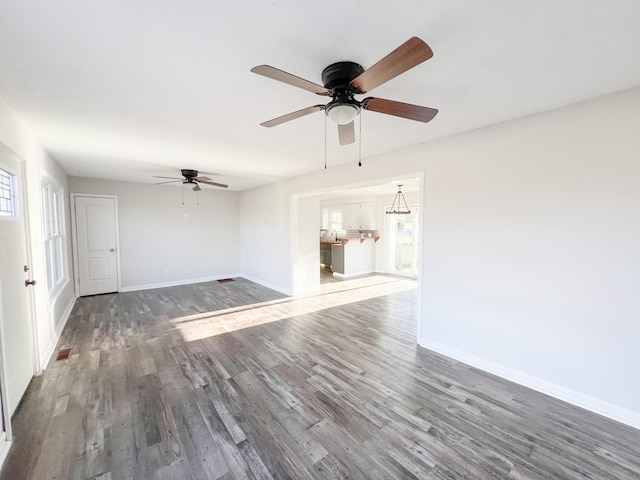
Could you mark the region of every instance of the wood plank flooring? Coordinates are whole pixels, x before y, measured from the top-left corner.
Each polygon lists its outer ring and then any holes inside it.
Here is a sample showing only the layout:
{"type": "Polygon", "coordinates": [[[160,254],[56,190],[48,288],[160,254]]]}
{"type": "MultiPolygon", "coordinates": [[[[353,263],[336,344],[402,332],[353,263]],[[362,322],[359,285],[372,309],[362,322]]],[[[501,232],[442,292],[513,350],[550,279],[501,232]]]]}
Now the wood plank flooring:
{"type": "Polygon", "coordinates": [[[0,480],[47,479],[330,479],[353,478],[388,479],[640,479],[640,432],[415,346],[416,284],[410,280],[373,276],[323,284],[320,293],[293,300],[244,279],[81,298],[77,303],[60,340],[59,349],[71,348],[70,358],[52,362],[42,376],[34,378],[13,421],[14,444],[0,475],[0,480]]]}

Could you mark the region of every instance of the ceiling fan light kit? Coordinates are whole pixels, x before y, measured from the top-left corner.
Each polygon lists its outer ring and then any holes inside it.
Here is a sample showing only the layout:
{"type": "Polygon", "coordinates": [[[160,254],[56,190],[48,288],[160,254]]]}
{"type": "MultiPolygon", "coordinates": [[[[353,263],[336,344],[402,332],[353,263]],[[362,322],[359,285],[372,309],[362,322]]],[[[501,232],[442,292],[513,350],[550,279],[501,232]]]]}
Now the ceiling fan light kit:
{"type": "Polygon", "coordinates": [[[360,111],[360,107],[355,104],[335,103],[331,102],[325,109],[326,115],[335,123],[339,125],[346,125],[354,121],[360,111]]]}
{"type": "Polygon", "coordinates": [[[261,126],[272,127],[302,117],[323,109],[327,117],[337,124],[340,145],[355,143],[354,121],[363,109],[422,122],[429,122],[438,113],[437,109],[377,98],[369,97],[359,101],[354,96],[364,94],[427,60],[433,56],[431,48],[422,40],[417,37],[412,37],[367,70],[357,63],[349,61],[336,62],[326,67],[321,74],[323,86],[301,78],[268,65],[262,65],[252,68],[251,72],[324,96],[333,98],[328,104],[309,107],[263,122],[261,126]]]}

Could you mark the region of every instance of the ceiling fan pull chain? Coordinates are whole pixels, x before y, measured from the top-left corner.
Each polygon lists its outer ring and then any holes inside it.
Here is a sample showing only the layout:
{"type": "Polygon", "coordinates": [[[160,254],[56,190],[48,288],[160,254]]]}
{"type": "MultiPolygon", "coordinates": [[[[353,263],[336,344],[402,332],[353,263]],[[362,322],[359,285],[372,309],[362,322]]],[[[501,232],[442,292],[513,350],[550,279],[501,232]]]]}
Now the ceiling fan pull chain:
{"type": "Polygon", "coordinates": [[[359,115],[359,159],[358,166],[362,167],[361,158],[362,136],[362,116],[364,115],[359,115]]]}
{"type": "Polygon", "coordinates": [[[185,203],[184,188],[185,190],[184,184],[182,188],[181,186],[182,198],[182,205],[186,204],[185,203]]]}
{"type": "Polygon", "coordinates": [[[326,171],[327,167],[327,118],[325,114],[324,119],[324,168],[326,171]]]}

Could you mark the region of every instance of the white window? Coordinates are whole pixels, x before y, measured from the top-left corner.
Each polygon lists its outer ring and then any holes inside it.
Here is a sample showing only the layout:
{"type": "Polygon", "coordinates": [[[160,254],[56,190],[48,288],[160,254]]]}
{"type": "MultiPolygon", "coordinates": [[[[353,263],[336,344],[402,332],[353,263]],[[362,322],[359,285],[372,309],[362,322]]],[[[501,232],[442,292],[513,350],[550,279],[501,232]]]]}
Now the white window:
{"type": "Polygon", "coordinates": [[[344,234],[345,230],[343,228],[343,213],[341,208],[332,208],[329,210],[330,226],[330,232],[334,231],[339,234],[344,234]]]}
{"type": "Polygon", "coordinates": [[[0,168],[0,216],[17,217],[17,201],[16,180],[16,176],[0,168]]]}
{"type": "Polygon", "coordinates": [[[42,183],[43,224],[43,230],[47,280],[47,287],[50,295],[55,291],[56,287],[62,283],[65,278],[64,257],[64,237],[63,196],[62,189],[46,182],[42,183]]]}

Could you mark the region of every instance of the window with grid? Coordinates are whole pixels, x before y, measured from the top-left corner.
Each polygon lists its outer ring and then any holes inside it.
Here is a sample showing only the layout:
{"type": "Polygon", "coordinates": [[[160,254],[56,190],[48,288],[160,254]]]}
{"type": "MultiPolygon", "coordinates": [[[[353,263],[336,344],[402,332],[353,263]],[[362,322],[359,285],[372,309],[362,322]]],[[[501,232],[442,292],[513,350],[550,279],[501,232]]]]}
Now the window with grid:
{"type": "Polygon", "coordinates": [[[16,200],[17,196],[15,175],[12,174],[0,168],[0,216],[17,217],[17,202],[16,200]]]}
{"type": "Polygon", "coordinates": [[[52,294],[63,281],[65,277],[64,258],[64,223],[62,203],[62,190],[58,187],[43,181],[42,188],[43,218],[43,229],[48,293],[52,294]]]}
{"type": "Polygon", "coordinates": [[[330,232],[334,231],[339,234],[344,234],[345,230],[343,228],[343,213],[341,208],[330,208],[329,212],[330,224],[330,232]]]}

